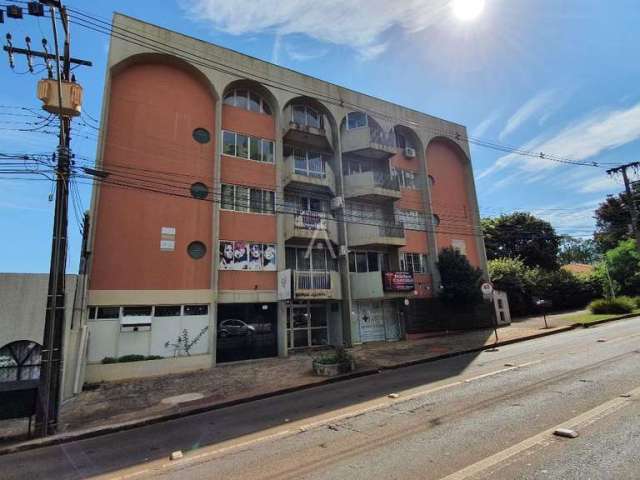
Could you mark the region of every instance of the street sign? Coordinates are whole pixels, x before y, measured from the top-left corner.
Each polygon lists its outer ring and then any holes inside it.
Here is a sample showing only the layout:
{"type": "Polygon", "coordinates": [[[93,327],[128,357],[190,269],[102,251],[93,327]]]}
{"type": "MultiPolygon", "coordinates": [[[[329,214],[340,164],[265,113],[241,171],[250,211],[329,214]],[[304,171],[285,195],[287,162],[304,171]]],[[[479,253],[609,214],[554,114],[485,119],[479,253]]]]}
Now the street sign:
{"type": "Polygon", "coordinates": [[[481,285],[481,291],[483,294],[484,295],[491,295],[492,291],[493,293],[493,288],[491,284],[486,282],[481,285]]]}

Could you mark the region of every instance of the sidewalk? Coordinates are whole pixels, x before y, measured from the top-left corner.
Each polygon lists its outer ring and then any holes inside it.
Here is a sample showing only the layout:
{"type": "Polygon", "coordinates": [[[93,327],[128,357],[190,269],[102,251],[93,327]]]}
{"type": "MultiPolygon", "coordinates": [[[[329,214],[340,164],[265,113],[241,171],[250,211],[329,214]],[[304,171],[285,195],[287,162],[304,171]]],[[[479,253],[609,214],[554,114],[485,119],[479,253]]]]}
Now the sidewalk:
{"type": "MultiPolygon", "coordinates": [[[[308,386],[326,381],[325,377],[314,376],[312,372],[312,357],[322,352],[294,353],[287,358],[274,358],[220,365],[213,369],[144,379],[105,383],[85,391],[62,406],[60,422],[60,433],[70,432],[135,421],[141,421],[145,418],[177,414],[193,409],[207,407],[284,390],[308,386]]],[[[350,350],[355,359],[357,367],[356,373],[375,372],[379,369],[396,367],[401,365],[485,347],[494,344],[495,338],[492,328],[467,332],[455,332],[418,340],[373,343],[354,347],[350,350]]],[[[533,317],[515,321],[512,325],[498,328],[499,342],[524,340],[543,334],[567,330],[572,327],[562,320],[562,316],[547,317],[551,328],[545,330],[542,317],[533,317]]],[[[22,435],[26,430],[26,421],[0,422],[0,437],[22,435]]]]}

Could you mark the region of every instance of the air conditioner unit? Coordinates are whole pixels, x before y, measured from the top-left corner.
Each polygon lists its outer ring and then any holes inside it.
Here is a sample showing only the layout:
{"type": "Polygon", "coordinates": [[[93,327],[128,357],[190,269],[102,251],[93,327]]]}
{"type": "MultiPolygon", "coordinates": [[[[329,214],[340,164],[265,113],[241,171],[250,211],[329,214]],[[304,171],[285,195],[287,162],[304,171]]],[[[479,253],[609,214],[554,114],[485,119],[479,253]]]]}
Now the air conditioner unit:
{"type": "Polygon", "coordinates": [[[410,147],[405,147],[404,152],[404,156],[407,158],[415,158],[416,156],[416,151],[414,148],[410,147]]]}
{"type": "Polygon", "coordinates": [[[337,196],[331,199],[331,209],[333,210],[337,209],[344,208],[344,198],[341,196],[337,196]]]}

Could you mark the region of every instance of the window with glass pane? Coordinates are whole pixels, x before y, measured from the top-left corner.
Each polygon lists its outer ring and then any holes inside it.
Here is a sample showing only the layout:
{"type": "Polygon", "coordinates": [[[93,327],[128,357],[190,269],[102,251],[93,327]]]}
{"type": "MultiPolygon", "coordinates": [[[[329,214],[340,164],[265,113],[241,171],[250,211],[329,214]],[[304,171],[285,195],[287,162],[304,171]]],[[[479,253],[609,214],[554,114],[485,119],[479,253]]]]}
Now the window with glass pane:
{"type": "Polygon", "coordinates": [[[320,328],[311,329],[311,346],[322,346],[328,344],[328,331],[326,327],[320,328]]]}
{"type": "Polygon", "coordinates": [[[250,111],[259,112],[260,112],[260,106],[261,100],[260,96],[252,92],[249,93],[248,106],[250,111]]]}
{"type": "Polygon", "coordinates": [[[317,153],[312,152],[308,152],[308,164],[309,176],[324,177],[325,173],[325,164],[321,155],[317,153]]]}
{"type": "Polygon", "coordinates": [[[261,159],[261,140],[257,138],[253,137],[249,137],[250,155],[250,159],[253,160],[260,161],[261,159]]]}
{"type": "Polygon", "coordinates": [[[294,105],[292,109],[292,118],[295,123],[302,125],[306,124],[306,116],[305,107],[302,105],[294,105]]]}
{"type": "Polygon", "coordinates": [[[361,112],[350,112],[347,116],[347,128],[350,129],[356,128],[363,127],[367,126],[367,117],[365,113],[361,112]]]}
{"type": "Polygon", "coordinates": [[[270,163],[274,163],[274,142],[267,140],[262,140],[262,161],[270,163]]]}
{"type": "Polygon", "coordinates": [[[236,91],[232,90],[226,94],[224,98],[224,104],[231,105],[235,105],[235,92],[236,91]]]}
{"type": "Polygon", "coordinates": [[[245,135],[238,134],[236,135],[237,141],[236,156],[244,158],[249,158],[249,137],[245,135]]]}
{"type": "Polygon", "coordinates": [[[275,192],[269,191],[263,191],[263,213],[275,213],[275,192]]]}
{"type": "Polygon", "coordinates": [[[235,187],[232,185],[223,184],[221,189],[222,193],[221,200],[221,208],[225,209],[234,210],[234,193],[235,187]]]}
{"type": "Polygon", "coordinates": [[[308,257],[306,249],[297,249],[297,269],[303,271],[309,271],[311,268],[310,261],[310,257],[308,257]]]}
{"type": "Polygon", "coordinates": [[[223,154],[225,155],[236,156],[236,134],[232,132],[223,131],[223,154]]]}
{"type": "Polygon", "coordinates": [[[381,256],[381,267],[382,271],[390,271],[390,258],[388,253],[383,253],[381,256]]]}
{"type": "Polygon", "coordinates": [[[324,211],[323,207],[323,203],[322,200],[314,198],[309,198],[309,210],[316,212],[322,212],[324,211]]]}
{"type": "Polygon", "coordinates": [[[312,269],[315,271],[327,271],[327,266],[326,261],[325,250],[315,249],[312,252],[312,269]]]}
{"type": "Polygon", "coordinates": [[[249,209],[249,190],[247,187],[235,186],[235,209],[238,211],[247,212],[249,209]]]}
{"type": "Polygon", "coordinates": [[[378,253],[376,252],[367,252],[368,271],[371,272],[379,271],[378,258],[378,253]]]}
{"type": "Polygon", "coordinates": [[[363,273],[368,271],[368,263],[367,254],[363,252],[356,252],[356,268],[358,273],[363,273]]]}
{"type": "Polygon", "coordinates": [[[321,121],[320,119],[321,117],[319,113],[313,109],[309,107],[306,107],[307,119],[307,125],[308,125],[315,128],[321,128],[321,121]]]}
{"type": "Polygon", "coordinates": [[[250,191],[250,211],[254,213],[262,213],[263,209],[262,194],[262,190],[252,189],[250,191]]]}
{"type": "Polygon", "coordinates": [[[355,257],[355,253],[350,251],[348,259],[349,261],[349,271],[353,273],[357,272],[356,267],[355,257]]]}
{"type": "Polygon", "coordinates": [[[248,105],[247,100],[247,94],[248,94],[247,90],[236,90],[235,106],[241,108],[247,109],[248,105]]]}
{"type": "Polygon", "coordinates": [[[264,114],[271,115],[272,113],[271,108],[267,102],[263,99],[262,102],[262,110],[264,114]]]}
{"type": "Polygon", "coordinates": [[[306,152],[303,150],[295,148],[293,152],[295,164],[296,173],[305,175],[307,171],[307,163],[306,152]]]}
{"type": "Polygon", "coordinates": [[[296,248],[286,247],[285,250],[285,268],[287,269],[291,269],[296,270],[296,248]]]}

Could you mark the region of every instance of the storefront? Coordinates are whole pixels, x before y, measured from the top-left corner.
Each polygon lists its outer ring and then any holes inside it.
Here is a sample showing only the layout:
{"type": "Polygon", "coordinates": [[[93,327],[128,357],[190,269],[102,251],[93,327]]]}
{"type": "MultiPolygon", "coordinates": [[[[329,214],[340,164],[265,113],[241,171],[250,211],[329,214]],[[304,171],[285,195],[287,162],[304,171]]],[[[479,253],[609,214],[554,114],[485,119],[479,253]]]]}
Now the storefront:
{"type": "Polygon", "coordinates": [[[290,304],[287,308],[287,349],[297,349],[313,347],[321,347],[338,343],[340,319],[339,311],[341,306],[336,302],[305,302],[300,301],[290,304]]]}
{"type": "Polygon", "coordinates": [[[242,304],[219,304],[217,318],[217,362],[221,363],[225,362],[270,357],[277,356],[278,352],[277,343],[277,303],[258,303],[242,304]]]}
{"type": "Polygon", "coordinates": [[[359,327],[360,339],[362,343],[377,341],[390,341],[399,340],[402,335],[402,331],[398,304],[398,300],[367,300],[354,302],[352,314],[357,318],[359,327]]]}

